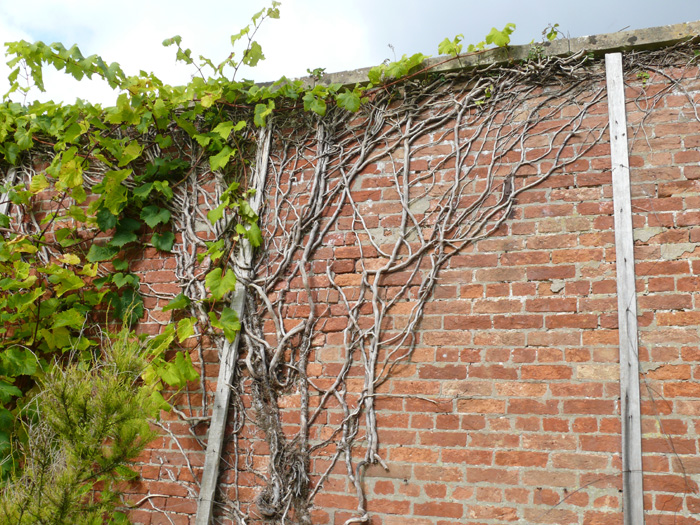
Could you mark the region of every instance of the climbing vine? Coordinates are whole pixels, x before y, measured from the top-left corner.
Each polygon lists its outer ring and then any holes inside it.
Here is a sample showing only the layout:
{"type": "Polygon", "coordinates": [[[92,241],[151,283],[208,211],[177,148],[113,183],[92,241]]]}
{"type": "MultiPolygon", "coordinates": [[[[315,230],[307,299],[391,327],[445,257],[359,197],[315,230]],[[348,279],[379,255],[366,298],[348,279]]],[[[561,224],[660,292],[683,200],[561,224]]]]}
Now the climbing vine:
{"type": "MultiPolygon", "coordinates": [[[[385,391],[387,379],[410,361],[419,340],[418,329],[435,290],[439,272],[475,243],[504,230],[520,196],[584,156],[602,138],[606,125],[589,126],[585,117],[605,97],[599,75],[581,72],[589,57],[582,52],[565,58],[542,58],[534,64],[492,66],[486,74],[466,79],[458,73],[403,80],[401,90],[381,92],[354,118],[336,110],[293,135],[278,133],[270,162],[269,202],[262,221],[269,229],[251,288],[259,308],[245,320],[243,334],[246,342],[245,375],[251,378],[250,390],[240,391],[253,397],[258,425],[270,449],[271,466],[263,476],[266,486],[256,503],[263,516],[282,522],[304,522],[318,492],[342,469],[357,497],[357,514],[345,523],[366,523],[369,519],[363,478],[368,467],[389,468],[380,451],[376,406],[380,399],[423,397],[385,391]],[[282,395],[294,393],[301,397],[298,431],[290,435],[279,428],[282,395]],[[526,154],[534,128],[554,119],[572,100],[577,110],[537,137],[540,141],[536,156],[526,154]],[[426,169],[417,167],[436,145],[446,152],[426,169]],[[358,251],[350,260],[337,260],[333,251],[350,245],[358,251]],[[313,481],[303,475],[314,461],[325,466],[313,481]],[[542,86],[557,80],[558,90],[543,91],[542,86]],[[542,159],[551,159],[544,171],[536,170],[542,159]],[[346,319],[339,328],[329,326],[340,319],[346,319]],[[372,176],[382,180],[373,187],[372,176]],[[343,337],[329,338],[334,331],[343,337]]],[[[293,126],[280,118],[275,123],[281,131],[293,126]]]]}
{"type": "MultiPolygon", "coordinates": [[[[526,185],[516,186],[517,169],[533,161],[522,159],[510,175],[496,179],[496,160],[514,150],[530,128],[548,115],[551,97],[531,107],[521,125],[502,135],[495,124],[516,114],[518,98],[533,95],[545,75],[571,79],[586,56],[541,61],[531,83],[519,83],[527,67],[497,68],[472,85],[455,74],[434,75],[421,68],[426,56],[420,53],[371,69],[368,84],[351,87],[282,79],[266,87],[236,78],[241,65],[254,67],[265,55],[254,37],[263,20],[279,18],[279,3],[254,14],[251,25],[231,37],[233,51],[221,62],[194,56],[177,35],[162,42],[198,72],[187,86],[168,86],[152,73],[131,74],[95,55],[84,56],[78,47],[20,41],[8,44],[11,87],[0,108],[0,167],[4,175],[0,213],[0,335],[0,467],[8,487],[27,487],[25,504],[38,489],[25,481],[37,469],[55,467],[41,464],[32,448],[43,441],[55,447],[57,431],[44,424],[57,413],[35,408],[55,390],[82,373],[95,384],[109,383],[109,373],[121,374],[119,366],[100,365],[112,341],[133,336],[106,335],[106,329],[161,323],[144,345],[144,361],[131,381],[146,411],[136,418],[172,409],[194,427],[208,418],[208,398],[203,395],[201,406],[170,406],[171,395],[194,388],[204,394],[203,349],[231,343],[242,329],[245,351],[234,373],[235,448],[246,421],[260,429],[271,448],[268,473],[255,472],[265,485],[257,501],[258,512],[274,521],[303,520],[335,464],[343,461],[358,497],[358,523],[368,520],[361,478],[368,465],[383,464],[378,443],[375,404],[379,388],[393,370],[411,357],[418,325],[440,269],[469,244],[499,229],[519,194],[577,158],[557,158],[550,170],[526,185]],[[354,233],[366,236],[373,253],[360,259],[358,296],[348,296],[331,265],[322,272],[349,322],[343,333],[346,364],[323,387],[307,371],[323,321],[323,301],[311,287],[311,260],[348,206],[354,233]],[[479,133],[495,134],[496,147],[485,183],[472,205],[461,207],[472,179],[466,159],[484,149],[475,136],[457,145],[450,157],[460,172],[436,208],[423,209],[423,199],[439,186],[439,166],[415,180],[408,174],[416,137],[454,121],[456,138],[464,127],[480,122],[479,133]],[[405,159],[387,164],[402,210],[396,238],[380,240],[349,191],[367,164],[392,156],[402,147],[405,159]],[[53,102],[15,103],[10,96],[45,89],[42,71],[47,65],[79,79],[101,77],[118,93],[115,106],[104,108],[84,100],[68,105],[53,102]],[[252,293],[247,315],[240,319],[230,302],[237,283],[237,258],[242,239],[259,254],[246,284],[252,293]],[[163,292],[140,280],[138,262],[155,256],[173,260],[180,292],[163,292]],[[283,321],[288,311],[284,281],[298,275],[310,306],[308,316],[289,330],[283,321]],[[297,436],[283,434],[278,397],[292,390],[301,393],[302,423],[297,436]],[[249,181],[263,165],[273,173],[261,231],[249,181]],[[331,402],[340,407],[342,420],[327,438],[315,439],[310,432],[331,402]],[[313,483],[309,479],[310,458],[334,445],[329,470],[313,483]],[[385,319],[402,304],[409,304],[405,326],[389,335],[383,331],[385,319]],[[361,390],[353,394],[347,384],[355,361],[364,369],[361,390]],[[405,272],[415,284],[387,288],[387,278],[397,272],[405,272]],[[359,316],[370,310],[375,320],[366,329],[359,316]],[[263,142],[275,142],[274,154],[260,154],[263,142]],[[247,414],[242,397],[251,395],[253,412],[247,414]],[[156,312],[172,312],[174,322],[165,322],[156,312]],[[272,340],[263,328],[266,319],[274,325],[272,340]],[[305,161],[316,167],[305,179],[305,161]],[[365,451],[358,460],[356,451],[361,441],[365,451]],[[297,201],[306,192],[310,202],[297,201]]],[[[149,435],[146,431],[114,464],[106,463],[102,477],[79,471],[71,489],[84,496],[99,481],[129,479],[132,471],[119,469],[135,457],[149,435]]],[[[582,111],[553,133],[546,155],[580,131],[581,117],[600,94],[588,101],[581,86],[569,94],[580,99],[582,111]]],[[[483,42],[468,47],[467,52],[482,52],[488,45],[507,46],[515,26],[509,23],[502,31],[493,29],[483,42]]],[[[441,43],[438,51],[459,58],[462,35],[441,43]]],[[[233,500],[228,512],[243,524],[251,510],[233,500]]],[[[87,511],[99,514],[111,511],[102,504],[87,511]]],[[[118,432],[99,439],[117,440],[118,432]]],[[[102,503],[119,503],[110,495],[102,503]]]]}

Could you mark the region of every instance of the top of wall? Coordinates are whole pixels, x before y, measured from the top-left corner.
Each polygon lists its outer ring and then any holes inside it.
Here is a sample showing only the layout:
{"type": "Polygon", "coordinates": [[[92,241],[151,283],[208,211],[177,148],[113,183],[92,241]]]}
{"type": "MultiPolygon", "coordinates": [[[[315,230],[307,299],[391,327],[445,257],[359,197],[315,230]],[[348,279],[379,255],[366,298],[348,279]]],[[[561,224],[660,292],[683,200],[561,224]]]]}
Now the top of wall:
{"type": "MultiPolygon", "coordinates": [[[[428,68],[433,72],[444,72],[483,66],[501,62],[525,60],[534,46],[540,48],[542,54],[550,56],[565,56],[582,51],[602,55],[609,52],[657,49],[669,46],[700,35],[700,21],[670,25],[567,39],[559,39],[549,42],[531,44],[492,49],[485,51],[461,56],[457,59],[447,56],[440,56],[427,59],[422,66],[428,68]]],[[[368,82],[368,74],[370,67],[326,74],[319,81],[324,84],[339,83],[345,85],[368,82]]],[[[310,86],[316,83],[312,77],[303,77],[303,81],[310,86]]]]}

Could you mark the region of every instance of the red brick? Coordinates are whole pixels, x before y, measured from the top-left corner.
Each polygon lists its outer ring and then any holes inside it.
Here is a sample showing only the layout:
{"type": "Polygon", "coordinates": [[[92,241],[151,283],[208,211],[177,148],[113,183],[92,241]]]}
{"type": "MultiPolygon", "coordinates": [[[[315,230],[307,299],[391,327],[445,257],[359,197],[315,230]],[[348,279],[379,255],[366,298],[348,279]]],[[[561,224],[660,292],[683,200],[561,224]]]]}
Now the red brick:
{"type": "Polygon", "coordinates": [[[546,251],[522,251],[518,252],[513,252],[502,254],[500,261],[503,266],[519,266],[541,264],[547,264],[550,260],[550,254],[546,251]]]}
{"type": "Polygon", "coordinates": [[[531,450],[556,450],[560,451],[575,450],[577,447],[577,440],[575,435],[561,434],[525,434],[522,438],[522,447],[531,450]]]}
{"type": "Polygon", "coordinates": [[[511,399],[508,403],[508,414],[540,414],[554,415],[559,413],[559,403],[554,400],[539,401],[534,399],[511,399]]]}
{"type": "Polygon", "coordinates": [[[559,314],[559,315],[546,316],[546,326],[548,329],[563,328],[575,328],[590,329],[598,327],[598,316],[594,314],[559,314]]]}
{"type": "Polygon", "coordinates": [[[565,365],[525,365],[521,367],[521,375],[522,379],[548,380],[557,379],[570,379],[573,374],[572,367],[565,365]]]}
{"type": "Polygon", "coordinates": [[[542,298],[530,299],[526,301],[525,306],[526,311],[533,312],[572,312],[576,311],[577,301],[575,298],[569,298],[550,297],[546,298],[542,298]]]}
{"type": "Polygon", "coordinates": [[[416,465],[414,468],[415,479],[436,482],[462,482],[464,477],[462,468],[458,467],[434,466],[416,465]]]}
{"type": "Polygon", "coordinates": [[[467,434],[463,432],[434,432],[423,433],[420,438],[422,445],[433,446],[437,446],[442,448],[449,447],[462,447],[466,446],[467,438],[467,434]]]}
{"type": "Polygon", "coordinates": [[[657,324],[661,326],[696,326],[700,324],[700,312],[694,311],[684,311],[682,312],[658,312],[656,315],[657,324]]]}
{"type": "Polygon", "coordinates": [[[495,386],[499,396],[531,397],[541,397],[547,392],[548,388],[547,384],[539,383],[524,382],[506,381],[508,382],[497,383],[495,386]]]}
{"type": "Polygon", "coordinates": [[[552,466],[555,468],[578,470],[601,470],[608,466],[611,458],[607,455],[597,455],[581,453],[552,453],[552,466]]]}
{"type": "Polygon", "coordinates": [[[697,484],[686,476],[678,475],[649,474],[644,477],[644,483],[645,491],[652,491],[676,493],[692,493],[698,490],[697,484]]]}
{"type": "Polygon", "coordinates": [[[476,300],[473,306],[473,311],[476,313],[516,313],[522,311],[522,305],[521,301],[515,300],[507,300],[476,300]]]}
{"type": "Polygon", "coordinates": [[[623,514],[620,512],[603,512],[589,511],[585,513],[582,525],[621,525],[623,522],[623,514]]]}
{"type": "Polygon", "coordinates": [[[576,271],[574,266],[569,266],[557,265],[559,266],[544,267],[546,266],[538,267],[531,267],[527,269],[527,278],[532,281],[560,279],[569,279],[575,277],[576,271]]]}
{"type": "Polygon", "coordinates": [[[414,504],[414,515],[423,516],[433,516],[453,518],[461,518],[464,511],[462,504],[446,502],[442,501],[443,502],[418,503],[414,504]]]}
{"type": "Polygon", "coordinates": [[[467,367],[460,365],[445,365],[441,366],[421,365],[419,368],[419,377],[422,379],[465,379],[467,376],[467,367]]]}
{"type": "Polygon", "coordinates": [[[518,315],[510,314],[508,315],[495,315],[493,318],[493,325],[495,329],[524,329],[541,328],[543,325],[543,317],[536,315],[518,315]]]}
{"type": "Polygon", "coordinates": [[[521,472],[522,484],[527,486],[544,487],[542,486],[553,487],[562,487],[567,488],[576,485],[577,477],[575,473],[567,471],[533,470],[522,469],[521,472]]]}
{"type": "Polygon", "coordinates": [[[443,449],[441,453],[441,458],[444,463],[455,463],[471,465],[491,465],[493,460],[493,452],[491,451],[468,449],[459,449],[455,450],[451,449],[443,449]]]}
{"type": "Polygon", "coordinates": [[[499,379],[516,379],[518,374],[516,367],[508,367],[496,364],[488,366],[474,365],[470,366],[468,373],[470,378],[499,379]]]}
{"type": "Polygon", "coordinates": [[[477,414],[498,413],[505,414],[505,401],[494,399],[464,399],[457,401],[457,410],[461,413],[473,413],[477,414]]]}
{"type": "Polygon", "coordinates": [[[401,515],[405,515],[410,513],[411,502],[406,500],[396,500],[373,497],[374,498],[368,498],[367,503],[367,510],[371,512],[401,515]]]}
{"type": "Polygon", "coordinates": [[[546,467],[548,462],[549,454],[545,453],[526,451],[496,451],[495,456],[495,465],[500,466],[533,467],[546,467]]]}
{"type": "Polygon", "coordinates": [[[519,485],[519,473],[514,469],[490,468],[467,468],[466,479],[468,483],[488,483],[501,485],[505,484],[514,485],[519,485]]]}
{"type": "Polygon", "coordinates": [[[468,518],[482,520],[497,520],[501,522],[512,522],[519,521],[518,511],[514,507],[498,506],[468,505],[466,515],[468,518]]]}
{"type": "Polygon", "coordinates": [[[492,321],[490,316],[484,315],[471,315],[449,316],[446,315],[443,320],[445,330],[463,330],[488,329],[492,327],[492,321]]]}
{"type": "Polygon", "coordinates": [[[524,516],[528,523],[546,523],[560,525],[579,524],[579,519],[576,513],[572,511],[556,507],[550,507],[549,509],[543,510],[532,508],[526,508],[524,512],[524,516]]]}
{"type": "Polygon", "coordinates": [[[563,413],[568,414],[612,414],[616,411],[615,402],[606,400],[588,399],[580,399],[578,400],[565,400],[563,403],[563,413]]]}
{"type": "Polygon", "coordinates": [[[612,435],[614,436],[600,435],[579,435],[580,448],[585,451],[592,451],[601,452],[616,453],[620,451],[621,444],[621,440],[620,436],[612,435]]]}

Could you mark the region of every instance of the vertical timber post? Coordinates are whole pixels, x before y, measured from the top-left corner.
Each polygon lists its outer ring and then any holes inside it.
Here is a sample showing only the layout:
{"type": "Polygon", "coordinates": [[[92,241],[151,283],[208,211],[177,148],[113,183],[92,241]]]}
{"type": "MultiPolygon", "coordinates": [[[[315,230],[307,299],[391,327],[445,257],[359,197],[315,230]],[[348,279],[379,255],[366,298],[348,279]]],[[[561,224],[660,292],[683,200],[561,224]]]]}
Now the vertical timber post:
{"type": "MultiPolygon", "coordinates": [[[[232,379],[239,353],[240,331],[232,342],[225,341],[219,357],[219,371],[208,435],[204,466],[198,499],[195,525],[208,525],[212,524],[213,509],[218,481],[220,460],[225,434],[230,397],[232,379]]],[[[239,320],[243,317],[246,304],[246,284],[252,277],[253,249],[247,239],[241,238],[236,256],[235,271],[237,280],[230,307],[238,314],[239,320]]],[[[254,176],[251,187],[255,189],[255,193],[250,200],[250,206],[257,215],[260,210],[265,187],[271,135],[269,127],[260,129],[254,176]]]]}
{"type": "Polygon", "coordinates": [[[620,373],[622,440],[623,506],[624,525],[640,525],[644,523],[640,410],[637,311],[635,280],[634,253],[626,115],[621,53],[605,54],[610,132],[616,257],[620,358],[620,373]]]}
{"type": "MultiPolygon", "coordinates": [[[[2,183],[7,186],[12,186],[16,184],[17,174],[17,169],[11,166],[7,172],[2,183]]],[[[7,199],[0,203],[0,214],[6,215],[9,208],[10,201],[7,199]]]]}

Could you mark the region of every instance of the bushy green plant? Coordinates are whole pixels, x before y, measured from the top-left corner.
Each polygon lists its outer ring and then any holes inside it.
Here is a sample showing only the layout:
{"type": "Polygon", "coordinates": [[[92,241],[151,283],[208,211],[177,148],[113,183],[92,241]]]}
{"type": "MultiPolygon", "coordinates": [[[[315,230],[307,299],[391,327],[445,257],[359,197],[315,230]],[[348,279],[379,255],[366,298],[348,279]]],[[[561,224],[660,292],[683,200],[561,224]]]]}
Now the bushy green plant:
{"type": "Polygon", "coordinates": [[[55,366],[39,383],[38,392],[24,408],[28,439],[21,452],[24,463],[21,476],[8,480],[0,497],[0,523],[17,525],[24,524],[79,525],[126,522],[126,517],[113,511],[121,502],[118,497],[120,484],[136,475],[128,466],[156,434],[148,426],[148,418],[156,414],[159,407],[152,397],[153,386],[145,385],[140,377],[148,365],[149,346],[125,329],[112,340],[105,340],[104,356],[89,363],[77,363],[62,367],[55,366]]]}

